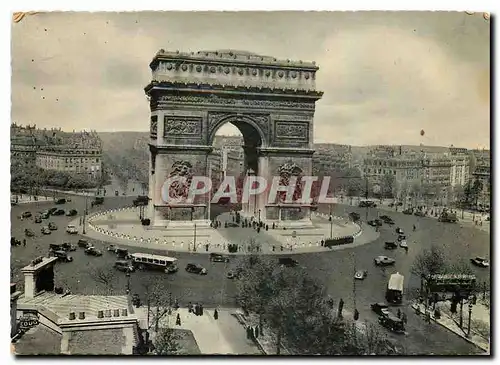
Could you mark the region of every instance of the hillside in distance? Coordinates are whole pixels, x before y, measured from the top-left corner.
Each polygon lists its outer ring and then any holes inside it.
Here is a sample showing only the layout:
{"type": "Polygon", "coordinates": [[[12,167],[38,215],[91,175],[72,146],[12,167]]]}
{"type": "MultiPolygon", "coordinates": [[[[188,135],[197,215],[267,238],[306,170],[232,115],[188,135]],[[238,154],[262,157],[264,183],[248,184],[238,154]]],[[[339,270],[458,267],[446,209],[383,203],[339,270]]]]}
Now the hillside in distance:
{"type": "Polygon", "coordinates": [[[148,145],[149,139],[149,132],[99,132],[99,136],[102,142],[103,155],[102,157],[103,163],[109,171],[119,179],[124,185],[130,179],[136,180],[142,183],[148,183],[149,151],[148,145]]]}
{"type": "MultiPolygon", "coordinates": [[[[149,139],[149,132],[136,132],[121,131],[117,132],[99,132],[98,134],[102,141],[103,155],[103,162],[108,170],[125,183],[130,179],[134,179],[142,183],[148,183],[149,151],[148,145],[149,139]]],[[[437,146],[417,146],[403,145],[401,149],[406,150],[432,152],[446,152],[448,148],[437,146]]],[[[375,146],[352,146],[351,150],[354,160],[362,161],[363,157],[375,146]]],[[[399,144],[394,146],[399,148],[399,144]]]]}

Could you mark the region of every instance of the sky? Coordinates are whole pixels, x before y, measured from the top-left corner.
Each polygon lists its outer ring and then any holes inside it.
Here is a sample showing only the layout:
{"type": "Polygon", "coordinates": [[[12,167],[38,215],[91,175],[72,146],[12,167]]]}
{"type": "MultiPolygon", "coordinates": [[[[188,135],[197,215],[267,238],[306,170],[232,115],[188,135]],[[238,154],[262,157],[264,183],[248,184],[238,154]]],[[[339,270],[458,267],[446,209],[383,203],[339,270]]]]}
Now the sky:
{"type": "Polygon", "coordinates": [[[60,127],[64,130],[131,131],[149,131],[149,105],[143,90],[152,78],[148,64],[159,49],[195,52],[202,50],[230,49],[245,50],[282,59],[315,61],[319,67],[316,86],[325,96],[317,102],[314,123],[314,141],[358,145],[389,144],[437,145],[473,148],[490,148],[490,23],[479,13],[470,15],[463,12],[261,12],[216,13],[190,12],[90,13],[39,13],[12,24],[12,121],[22,124],[31,123],[43,128],[60,127]]]}

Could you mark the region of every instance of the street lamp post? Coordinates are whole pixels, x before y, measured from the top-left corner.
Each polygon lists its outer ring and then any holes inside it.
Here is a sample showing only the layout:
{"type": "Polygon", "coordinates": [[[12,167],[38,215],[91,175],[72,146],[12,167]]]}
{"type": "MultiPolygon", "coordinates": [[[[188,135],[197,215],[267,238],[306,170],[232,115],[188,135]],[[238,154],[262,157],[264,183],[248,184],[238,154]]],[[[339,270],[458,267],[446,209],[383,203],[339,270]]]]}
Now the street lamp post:
{"type": "Polygon", "coordinates": [[[193,244],[194,248],[193,246],[193,251],[196,252],[196,242],[197,236],[196,238],[197,230],[197,226],[195,222],[194,227],[194,231],[193,244]]]}
{"type": "Polygon", "coordinates": [[[127,286],[126,291],[127,295],[130,294],[130,276],[131,276],[129,272],[126,273],[127,281],[127,286]]]}
{"type": "Polygon", "coordinates": [[[260,225],[261,222],[261,209],[259,209],[258,212],[258,219],[260,225]]]}
{"type": "Polygon", "coordinates": [[[468,326],[467,337],[470,338],[471,324],[471,318],[473,305],[472,302],[469,302],[469,311],[468,326]]]}
{"type": "Polygon", "coordinates": [[[332,206],[330,203],[330,212],[329,216],[330,226],[330,238],[333,239],[333,223],[332,210],[332,206]]]}
{"type": "Polygon", "coordinates": [[[83,218],[83,224],[82,233],[85,234],[86,234],[86,218],[88,206],[88,196],[86,192],[85,195],[85,206],[83,218]]]}

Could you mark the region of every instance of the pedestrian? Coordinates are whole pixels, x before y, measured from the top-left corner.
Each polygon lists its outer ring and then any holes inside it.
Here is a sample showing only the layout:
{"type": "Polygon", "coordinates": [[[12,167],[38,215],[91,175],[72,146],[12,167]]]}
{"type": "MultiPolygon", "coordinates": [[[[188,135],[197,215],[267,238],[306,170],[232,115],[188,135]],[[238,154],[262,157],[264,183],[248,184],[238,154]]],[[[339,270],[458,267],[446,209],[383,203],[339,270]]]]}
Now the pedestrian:
{"type": "Polygon", "coordinates": [[[274,253],[275,249],[275,245],[272,245],[272,250],[274,253]]]}
{"type": "Polygon", "coordinates": [[[402,314],[400,309],[398,308],[397,312],[397,316],[400,320],[401,318],[402,314]]]}
{"type": "Polygon", "coordinates": [[[23,246],[26,247],[26,239],[23,239],[23,246]]]}
{"type": "Polygon", "coordinates": [[[216,321],[218,318],[218,312],[216,308],[214,311],[214,315],[213,316],[216,321]]]}
{"type": "Polygon", "coordinates": [[[180,315],[181,314],[177,313],[176,321],[176,325],[181,326],[181,322],[180,315]]]}
{"type": "Polygon", "coordinates": [[[203,316],[203,306],[201,303],[199,306],[199,315],[202,316],[203,316]]]}
{"type": "Polygon", "coordinates": [[[193,309],[192,313],[193,312],[197,317],[198,315],[198,304],[194,304],[193,309]]]}
{"type": "Polygon", "coordinates": [[[401,319],[404,325],[405,324],[406,326],[407,322],[407,315],[404,313],[402,313],[401,319]]]}
{"type": "Polygon", "coordinates": [[[324,247],[325,242],[322,238],[321,243],[321,247],[324,247]]]}

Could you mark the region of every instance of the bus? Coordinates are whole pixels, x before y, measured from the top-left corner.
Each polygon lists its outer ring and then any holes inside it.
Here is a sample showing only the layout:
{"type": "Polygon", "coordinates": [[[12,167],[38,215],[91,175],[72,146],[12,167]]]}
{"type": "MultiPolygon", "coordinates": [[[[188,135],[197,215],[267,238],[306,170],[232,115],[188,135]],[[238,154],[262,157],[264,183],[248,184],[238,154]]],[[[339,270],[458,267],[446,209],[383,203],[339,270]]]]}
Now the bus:
{"type": "Polygon", "coordinates": [[[177,259],[170,257],[151,254],[143,253],[135,253],[130,255],[134,268],[141,270],[161,270],[167,273],[174,273],[178,271],[177,259]]]}
{"type": "Polygon", "coordinates": [[[388,283],[388,287],[386,293],[386,299],[389,303],[394,304],[400,304],[402,303],[404,284],[404,276],[398,272],[391,275],[388,283]]]}

